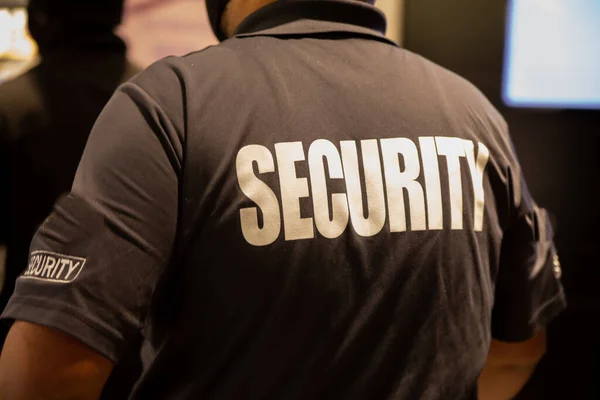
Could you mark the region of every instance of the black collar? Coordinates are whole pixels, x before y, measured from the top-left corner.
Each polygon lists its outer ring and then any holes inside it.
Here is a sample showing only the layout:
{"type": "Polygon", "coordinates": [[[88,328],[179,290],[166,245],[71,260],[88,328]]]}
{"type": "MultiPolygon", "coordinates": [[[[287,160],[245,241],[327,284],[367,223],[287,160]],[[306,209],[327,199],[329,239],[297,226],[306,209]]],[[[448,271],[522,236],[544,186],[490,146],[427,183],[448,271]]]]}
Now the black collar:
{"type": "Polygon", "coordinates": [[[251,15],[238,26],[234,37],[265,36],[307,35],[342,32],[370,36],[381,41],[396,45],[392,40],[385,38],[386,24],[386,19],[383,13],[375,7],[362,1],[346,0],[279,0],[262,8],[251,15]]]}

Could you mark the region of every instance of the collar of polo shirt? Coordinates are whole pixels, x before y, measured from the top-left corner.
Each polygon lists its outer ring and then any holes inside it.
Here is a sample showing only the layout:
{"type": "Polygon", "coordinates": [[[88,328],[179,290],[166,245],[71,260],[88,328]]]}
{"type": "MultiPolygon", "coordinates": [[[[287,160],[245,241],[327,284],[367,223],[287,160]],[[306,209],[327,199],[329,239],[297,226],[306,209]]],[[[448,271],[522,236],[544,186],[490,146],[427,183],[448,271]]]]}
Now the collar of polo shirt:
{"type": "MultiPolygon", "coordinates": [[[[337,32],[342,33],[346,32],[371,36],[383,41],[396,44],[385,37],[386,27],[386,19],[384,14],[377,8],[367,2],[346,0],[278,0],[258,10],[243,21],[236,30],[234,37],[264,36],[288,36],[333,33],[337,32]]],[[[213,22],[213,28],[219,39],[224,40],[225,38],[220,30],[216,30],[213,22]]]]}

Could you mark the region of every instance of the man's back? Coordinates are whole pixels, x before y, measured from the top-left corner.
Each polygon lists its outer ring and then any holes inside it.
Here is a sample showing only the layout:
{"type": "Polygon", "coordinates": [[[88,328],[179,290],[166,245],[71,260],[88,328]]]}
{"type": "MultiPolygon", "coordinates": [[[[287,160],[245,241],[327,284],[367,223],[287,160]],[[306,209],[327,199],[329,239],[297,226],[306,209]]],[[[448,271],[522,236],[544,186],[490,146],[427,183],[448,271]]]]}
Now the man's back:
{"type": "Polygon", "coordinates": [[[111,360],[117,360],[130,334],[142,326],[153,350],[148,367],[132,398],[213,399],[251,398],[436,399],[476,398],[476,380],[484,364],[492,333],[505,340],[524,340],[533,332],[537,317],[546,318],[563,306],[559,283],[547,268],[526,284],[542,287],[542,295],[530,300],[528,290],[514,292],[514,299],[502,298],[502,292],[529,267],[522,263],[545,245],[547,251],[536,260],[545,265],[554,252],[543,215],[529,199],[502,118],[473,87],[456,76],[388,42],[380,33],[383,17],[372,8],[348,2],[278,2],[246,20],[236,38],[200,53],[164,60],[122,87],[97,122],[69,197],[62,202],[34,240],[32,258],[4,317],[36,321],[39,310],[26,307],[28,292],[53,299],[55,309],[68,302],[70,313],[86,323],[69,324],[62,316],[45,323],[75,336],[111,360]],[[506,318],[517,299],[529,302],[513,324],[506,318]],[[86,225],[84,238],[75,242],[79,225],[86,225]],[[539,307],[556,293],[551,309],[539,307]],[[495,288],[500,276],[509,276],[509,282],[495,288]],[[506,237],[518,239],[505,249],[506,237]],[[67,284],[57,291],[55,282],[67,284]]]}
{"type": "MultiPolygon", "coordinates": [[[[222,381],[214,398],[239,398],[246,392],[273,398],[362,398],[369,393],[377,397],[420,398],[430,390],[444,398],[461,398],[471,393],[488,351],[493,293],[492,276],[497,269],[502,225],[494,197],[506,198],[508,193],[492,193],[489,180],[481,180],[489,149],[503,156],[508,148],[498,148],[497,140],[506,140],[493,127],[494,121],[470,120],[471,115],[489,119],[487,106],[472,87],[450,73],[388,43],[361,38],[340,40],[347,34],[339,33],[295,41],[263,36],[233,40],[215,49],[172,62],[185,75],[194,73],[183,64],[203,66],[217,59],[224,71],[186,82],[188,120],[183,169],[181,232],[190,232],[179,242],[177,268],[182,282],[168,287],[181,295],[175,308],[169,294],[156,300],[180,316],[173,323],[185,324],[185,341],[196,342],[199,353],[176,354],[164,364],[202,359],[195,369],[176,372],[208,391],[213,378],[222,381]],[[213,85],[231,97],[206,102],[213,85]],[[485,184],[489,201],[481,194],[485,184]],[[267,49],[258,56],[256,48],[267,49]]],[[[181,331],[169,326],[174,340],[181,341],[181,331]]],[[[165,372],[157,362],[157,376],[165,372]]],[[[487,174],[498,174],[492,165],[487,174]]]]}

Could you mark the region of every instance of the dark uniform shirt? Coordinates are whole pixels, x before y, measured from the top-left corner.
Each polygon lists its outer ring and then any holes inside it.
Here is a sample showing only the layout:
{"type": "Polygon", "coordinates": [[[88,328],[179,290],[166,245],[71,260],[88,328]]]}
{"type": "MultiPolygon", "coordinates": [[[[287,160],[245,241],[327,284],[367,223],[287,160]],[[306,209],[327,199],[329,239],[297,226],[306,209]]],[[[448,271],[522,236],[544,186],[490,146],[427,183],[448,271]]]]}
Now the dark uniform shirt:
{"type": "Polygon", "coordinates": [[[3,317],[31,321],[67,332],[112,360],[118,360],[134,332],[143,329],[150,346],[150,363],[131,398],[145,399],[476,399],[476,381],[485,361],[491,337],[512,341],[527,340],[565,306],[548,215],[534,204],[528,192],[503,119],[478,90],[460,78],[384,38],[385,18],[374,7],[360,2],[290,0],[273,3],[247,18],[232,40],[185,57],[163,59],[120,88],[98,120],[86,148],[71,194],[60,202],[36,234],[28,266],[3,317]]]}

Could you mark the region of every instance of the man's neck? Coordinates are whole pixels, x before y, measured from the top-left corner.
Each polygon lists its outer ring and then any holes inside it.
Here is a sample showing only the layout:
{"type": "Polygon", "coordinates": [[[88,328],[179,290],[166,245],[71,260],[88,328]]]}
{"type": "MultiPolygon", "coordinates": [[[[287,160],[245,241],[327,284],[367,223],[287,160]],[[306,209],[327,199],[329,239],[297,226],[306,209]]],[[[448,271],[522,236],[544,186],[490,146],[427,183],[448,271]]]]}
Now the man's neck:
{"type": "Polygon", "coordinates": [[[230,0],[223,15],[222,22],[223,29],[228,36],[232,36],[238,26],[250,15],[269,4],[273,3],[278,0],[230,0]]]}

